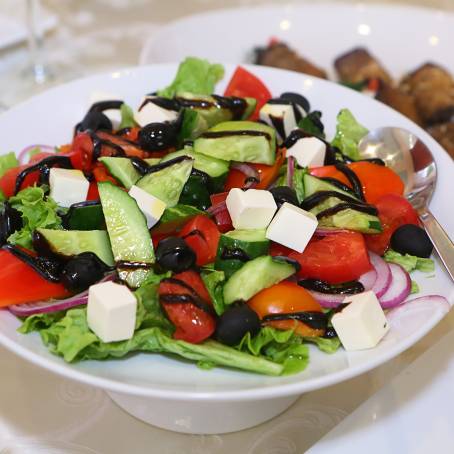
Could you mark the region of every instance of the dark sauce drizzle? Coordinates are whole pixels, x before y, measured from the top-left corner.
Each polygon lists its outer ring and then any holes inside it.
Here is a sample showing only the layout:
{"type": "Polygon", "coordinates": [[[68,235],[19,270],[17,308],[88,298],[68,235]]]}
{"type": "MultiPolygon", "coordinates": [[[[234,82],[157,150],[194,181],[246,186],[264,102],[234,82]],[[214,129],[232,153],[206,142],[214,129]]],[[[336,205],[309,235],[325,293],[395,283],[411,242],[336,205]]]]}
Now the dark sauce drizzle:
{"type": "Polygon", "coordinates": [[[38,183],[41,185],[49,183],[49,176],[50,170],[53,166],[57,165],[62,168],[71,169],[73,168],[69,157],[67,156],[55,155],[57,156],[50,156],[27,168],[21,171],[17,176],[15,184],[15,195],[20,191],[20,188],[27,175],[36,171],[40,172],[38,183]]]}
{"type": "Polygon", "coordinates": [[[145,262],[133,261],[117,261],[115,264],[117,269],[118,268],[124,270],[132,270],[143,269],[147,270],[152,269],[154,265],[150,263],[145,262]]]}
{"type": "Polygon", "coordinates": [[[211,139],[239,136],[248,136],[265,137],[269,141],[271,141],[271,137],[268,133],[263,131],[247,130],[239,130],[235,131],[219,131],[215,132],[211,131],[204,132],[200,137],[211,139]]]}
{"type": "Polygon", "coordinates": [[[120,109],[121,107],[124,103],[122,100],[106,100],[104,101],[100,101],[95,103],[90,107],[89,112],[102,112],[105,110],[116,109],[120,109]]]}
{"type": "MultiPolygon", "coordinates": [[[[93,150],[92,161],[95,162],[99,158],[101,154],[102,145],[112,148],[115,152],[115,156],[125,157],[125,152],[123,148],[119,145],[109,140],[100,138],[95,132],[89,131],[89,134],[92,140],[93,144],[93,150]]],[[[133,145],[137,146],[136,144],[133,145]]]]}
{"type": "Polygon", "coordinates": [[[334,197],[345,202],[353,203],[357,204],[366,205],[351,197],[342,193],[335,191],[318,191],[313,194],[305,199],[301,204],[301,208],[306,210],[310,210],[316,206],[320,203],[331,197],[334,197]]]}
{"type": "Polygon", "coordinates": [[[328,325],[328,317],[324,312],[308,311],[303,312],[285,313],[273,314],[269,314],[263,317],[263,322],[277,321],[284,320],[294,320],[302,322],[314,329],[321,329],[325,330],[328,325]]]}
{"type": "Polygon", "coordinates": [[[329,183],[339,189],[350,194],[354,197],[356,197],[356,195],[352,189],[338,180],[334,178],[328,177],[320,177],[318,178],[329,183]]]}
{"type": "Polygon", "coordinates": [[[364,288],[363,284],[357,281],[346,282],[341,284],[333,285],[321,280],[315,279],[303,279],[298,281],[298,285],[299,285],[307,289],[327,294],[355,294],[364,292],[364,288]]]}
{"type": "Polygon", "coordinates": [[[345,202],[347,203],[340,203],[335,206],[322,211],[316,215],[317,219],[319,220],[325,217],[328,217],[346,209],[350,209],[372,215],[378,215],[378,211],[374,206],[369,205],[345,202]]]}
{"type": "Polygon", "coordinates": [[[134,167],[142,176],[159,171],[178,163],[182,162],[186,160],[192,160],[192,158],[187,156],[179,156],[170,160],[154,165],[150,165],[145,161],[139,158],[135,157],[131,158],[131,162],[134,167]]]}
{"type": "Polygon", "coordinates": [[[220,258],[223,260],[238,260],[244,262],[251,260],[251,258],[247,255],[245,251],[240,248],[233,248],[225,247],[222,251],[220,258]]]}
{"type": "Polygon", "coordinates": [[[204,234],[201,230],[197,229],[195,229],[190,232],[182,237],[183,239],[187,238],[191,236],[198,236],[202,238],[202,239],[206,241],[206,238],[204,234]]]}
{"type": "Polygon", "coordinates": [[[354,171],[353,171],[344,164],[342,163],[338,163],[336,164],[335,165],[336,169],[343,173],[347,178],[351,184],[353,188],[353,190],[359,199],[363,201],[365,200],[361,182],[357,176],[354,171]]]}
{"type": "Polygon", "coordinates": [[[23,223],[22,216],[20,212],[11,206],[9,202],[3,202],[3,210],[0,215],[0,246],[4,244],[7,240],[10,235],[16,231],[22,229],[23,223]]]}
{"type": "Polygon", "coordinates": [[[267,101],[267,104],[282,105],[288,105],[292,106],[293,112],[297,123],[302,119],[302,115],[298,108],[296,103],[288,99],[278,98],[274,98],[267,101]]]}

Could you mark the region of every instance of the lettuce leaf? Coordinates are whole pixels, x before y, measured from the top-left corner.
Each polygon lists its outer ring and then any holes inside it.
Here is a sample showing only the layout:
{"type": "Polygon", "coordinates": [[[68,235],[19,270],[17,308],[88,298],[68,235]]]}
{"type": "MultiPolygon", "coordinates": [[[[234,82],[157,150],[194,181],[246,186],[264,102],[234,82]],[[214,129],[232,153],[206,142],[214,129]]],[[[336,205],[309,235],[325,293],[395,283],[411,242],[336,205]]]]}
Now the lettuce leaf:
{"type": "Polygon", "coordinates": [[[362,137],[364,137],[369,131],[359,123],[357,121],[349,109],[342,109],[337,116],[337,121],[336,134],[332,142],[332,145],[337,147],[346,155],[354,160],[360,159],[358,148],[358,144],[362,137]]]}
{"type": "Polygon", "coordinates": [[[206,95],[213,94],[216,83],[222,79],[224,75],[224,69],[222,65],[218,64],[211,64],[206,60],[193,57],[187,57],[179,66],[176,76],[172,83],[167,87],[158,91],[158,95],[167,98],[173,98],[177,92],[188,92],[193,94],[206,95]]]}
{"type": "Polygon", "coordinates": [[[125,128],[129,128],[133,127],[137,125],[134,119],[134,116],[132,108],[125,103],[123,103],[120,108],[121,120],[119,127],[120,130],[125,128]]]}
{"type": "Polygon", "coordinates": [[[324,130],[324,126],[321,120],[322,113],[319,111],[313,111],[299,121],[298,126],[301,129],[305,132],[320,138],[325,138],[324,130]]]}
{"type": "Polygon", "coordinates": [[[23,222],[23,227],[8,237],[8,243],[19,245],[28,249],[32,249],[32,232],[38,228],[43,228],[56,229],[61,228],[61,219],[57,213],[57,204],[50,198],[45,196],[46,186],[39,187],[28,187],[19,192],[16,196],[12,196],[9,200],[12,207],[18,210],[21,214],[23,222]]]}
{"type": "Polygon", "coordinates": [[[6,171],[19,165],[19,163],[16,156],[14,152],[10,152],[8,153],[0,156],[0,177],[2,177],[6,172],[6,171]]]}
{"type": "Polygon", "coordinates": [[[412,280],[411,281],[411,289],[410,294],[414,294],[419,293],[420,289],[419,286],[416,281],[412,280]]]}
{"type": "Polygon", "coordinates": [[[329,354],[334,353],[338,350],[341,345],[341,343],[338,337],[333,338],[313,337],[304,337],[304,342],[309,342],[314,344],[322,351],[329,354]]]}
{"type": "Polygon", "coordinates": [[[399,264],[401,266],[408,272],[411,272],[415,270],[421,271],[427,273],[433,272],[435,269],[434,261],[432,259],[422,258],[414,256],[407,254],[403,255],[391,249],[389,249],[384,255],[384,259],[388,262],[399,264]]]}

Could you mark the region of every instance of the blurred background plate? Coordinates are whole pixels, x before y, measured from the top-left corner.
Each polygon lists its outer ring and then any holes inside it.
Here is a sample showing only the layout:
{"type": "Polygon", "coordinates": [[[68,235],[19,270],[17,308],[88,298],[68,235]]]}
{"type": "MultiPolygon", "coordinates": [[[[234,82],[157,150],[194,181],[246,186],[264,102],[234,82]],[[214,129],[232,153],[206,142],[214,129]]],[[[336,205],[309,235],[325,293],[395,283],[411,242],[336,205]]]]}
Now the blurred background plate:
{"type": "Polygon", "coordinates": [[[286,42],[300,54],[326,70],[333,77],[332,65],[335,58],[355,46],[361,45],[369,49],[396,78],[428,60],[444,65],[449,71],[454,72],[454,61],[451,50],[454,26],[454,14],[446,11],[408,6],[324,3],[310,4],[248,7],[222,10],[194,15],[172,22],[150,37],[142,49],[140,60],[141,64],[178,61],[189,55],[204,57],[213,60],[233,62],[253,62],[253,48],[260,46],[265,46],[272,37],[286,42]]]}

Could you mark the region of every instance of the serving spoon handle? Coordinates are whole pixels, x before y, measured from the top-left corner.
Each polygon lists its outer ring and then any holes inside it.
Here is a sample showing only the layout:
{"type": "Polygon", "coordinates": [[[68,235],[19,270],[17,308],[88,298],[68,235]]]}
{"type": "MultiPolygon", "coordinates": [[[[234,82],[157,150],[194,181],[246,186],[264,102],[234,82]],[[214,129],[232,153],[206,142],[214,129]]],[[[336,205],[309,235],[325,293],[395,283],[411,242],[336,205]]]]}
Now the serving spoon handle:
{"type": "Polygon", "coordinates": [[[454,245],[448,235],[427,207],[419,211],[420,219],[440,258],[451,278],[454,282],[454,245]]]}

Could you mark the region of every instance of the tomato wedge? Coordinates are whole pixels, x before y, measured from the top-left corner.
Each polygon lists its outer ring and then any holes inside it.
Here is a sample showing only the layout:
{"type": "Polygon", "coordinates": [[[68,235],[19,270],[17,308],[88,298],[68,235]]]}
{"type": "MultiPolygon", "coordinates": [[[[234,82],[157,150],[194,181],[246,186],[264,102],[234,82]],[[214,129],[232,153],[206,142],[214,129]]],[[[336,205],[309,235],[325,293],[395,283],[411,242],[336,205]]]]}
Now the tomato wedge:
{"type": "Polygon", "coordinates": [[[379,234],[365,235],[366,242],[368,249],[382,256],[388,248],[392,234],[396,229],[402,225],[409,224],[419,225],[419,221],[418,214],[409,202],[405,198],[395,194],[388,194],[379,198],[376,203],[379,214],[378,215],[382,224],[383,231],[379,234]]]}
{"type": "Polygon", "coordinates": [[[249,97],[255,98],[258,101],[254,112],[249,119],[256,120],[259,118],[259,112],[261,108],[272,96],[269,90],[259,78],[242,67],[238,65],[224,93],[224,96],[249,97]]]}
{"type": "Polygon", "coordinates": [[[336,284],[355,280],[372,268],[369,259],[363,235],[356,232],[340,232],[327,235],[323,237],[314,237],[302,253],[293,252],[288,256],[296,260],[301,264],[301,269],[298,274],[299,277],[319,279],[332,284],[336,284]]]}
{"type": "Polygon", "coordinates": [[[65,298],[71,294],[60,284],[50,282],[42,277],[28,265],[10,252],[6,250],[0,250],[0,268],[2,271],[0,274],[0,307],[5,307],[10,305],[44,301],[51,298],[65,298]]]}
{"type": "MultiPolygon", "coordinates": [[[[307,290],[292,282],[284,281],[263,290],[257,294],[247,302],[250,308],[254,310],[262,320],[266,315],[273,314],[286,314],[298,312],[323,312],[320,305],[307,290]]],[[[300,321],[288,319],[290,320],[268,321],[266,324],[275,328],[284,330],[293,329],[302,336],[322,336],[324,333],[324,329],[314,329],[300,321]]]]}
{"type": "Polygon", "coordinates": [[[179,234],[180,237],[184,238],[185,242],[193,249],[196,254],[196,265],[201,266],[211,263],[215,260],[216,256],[220,233],[215,223],[205,215],[197,215],[186,224],[182,229],[179,234]]]}
{"type": "Polygon", "coordinates": [[[169,303],[164,302],[164,295],[185,295],[202,300],[205,305],[211,308],[212,302],[201,278],[197,272],[191,270],[174,275],[171,281],[167,280],[161,281],[158,291],[161,303],[167,315],[176,328],[173,338],[193,343],[199,343],[211,336],[215,329],[216,325],[214,316],[192,303],[169,303]],[[177,280],[182,281],[183,284],[179,284],[177,280]]]}
{"type": "MultiPolygon", "coordinates": [[[[363,161],[352,163],[346,166],[353,170],[361,182],[366,201],[374,205],[380,197],[386,194],[396,194],[402,196],[404,191],[404,184],[398,175],[388,167],[363,161]]],[[[348,180],[343,173],[339,171],[333,166],[324,166],[322,167],[313,168],[309,171],[312,175],[320,177],[329,177],[334,178],[349,186],[351,186],[348,180]]]]}

